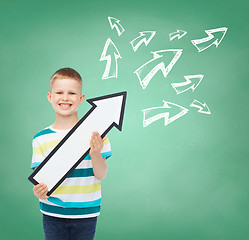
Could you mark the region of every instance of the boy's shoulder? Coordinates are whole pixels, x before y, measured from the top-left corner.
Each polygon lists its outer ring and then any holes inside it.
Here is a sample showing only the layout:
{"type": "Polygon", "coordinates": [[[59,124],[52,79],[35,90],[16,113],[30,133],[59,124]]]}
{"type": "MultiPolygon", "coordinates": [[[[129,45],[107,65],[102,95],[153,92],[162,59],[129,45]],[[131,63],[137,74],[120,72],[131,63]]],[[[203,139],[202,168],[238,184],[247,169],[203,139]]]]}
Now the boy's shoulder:
{"type": "Polygon", "coordinates": [[[50,126],[48,127],[47,127],[38,132],[34,135],[33,140],[45,135],[53,133],[57,133],[53,130],[52,130],[50,126]]]}

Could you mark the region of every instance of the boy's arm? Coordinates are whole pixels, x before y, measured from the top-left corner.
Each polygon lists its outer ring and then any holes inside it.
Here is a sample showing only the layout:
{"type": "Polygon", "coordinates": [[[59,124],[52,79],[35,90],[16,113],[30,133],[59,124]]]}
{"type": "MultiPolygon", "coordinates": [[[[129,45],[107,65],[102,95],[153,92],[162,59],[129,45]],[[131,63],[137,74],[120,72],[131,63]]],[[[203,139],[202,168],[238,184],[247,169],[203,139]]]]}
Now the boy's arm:
{"type": "Polygon", "coordinates": [[[95,177],[99,180],[101,180],[106,176],[107,170],[106,158],[103,158],[101,154],[101,151],[103,147],[103,143],[106,138],[106,136],[103,140],[98,132],[93,132],[90,142],[90,150],[89,154],[90,154],[92,160],[93,170],[95,177]]]}

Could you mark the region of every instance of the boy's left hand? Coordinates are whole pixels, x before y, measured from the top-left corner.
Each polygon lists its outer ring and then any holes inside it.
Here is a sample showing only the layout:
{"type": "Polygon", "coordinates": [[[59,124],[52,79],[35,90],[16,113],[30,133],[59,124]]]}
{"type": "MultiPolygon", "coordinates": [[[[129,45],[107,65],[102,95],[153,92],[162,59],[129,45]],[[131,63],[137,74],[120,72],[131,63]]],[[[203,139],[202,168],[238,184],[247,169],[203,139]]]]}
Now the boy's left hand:
{"type": "Polygon", "coordinates": [[[92,159],[93,157],[101,155],[101,151],[103,147],[103,142],[106,140],[107,136],[106,136],[102,139],[99,133],[97,132],[93,132],[92,135],[90,142],[90,151],[89,153],[92,159]]]}

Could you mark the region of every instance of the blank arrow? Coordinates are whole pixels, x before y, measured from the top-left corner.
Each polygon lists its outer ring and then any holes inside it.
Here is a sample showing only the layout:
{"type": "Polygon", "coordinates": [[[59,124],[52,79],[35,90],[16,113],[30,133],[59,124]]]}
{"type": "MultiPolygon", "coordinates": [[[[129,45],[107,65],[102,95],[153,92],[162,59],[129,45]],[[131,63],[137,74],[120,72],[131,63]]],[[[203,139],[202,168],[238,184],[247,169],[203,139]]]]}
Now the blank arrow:
{"type": "Polygon", "coordinates": [[[104,73],[103,74],[102,79],[115,78],[113,77],[117,78],[118,72],[118,65],[117,60],[120,58],[122,58],[117,48],[110,38],[108,38],[106,42],[102,53],[100,59],[100,61],[104,61],[105,60],[107,61],[104,73]]]}
{"type": "Polygon", "coordinates": [[[170,33],[169,35],[170,41],[171,41],[177,37],[178,39],[178,40],[187,34],[187,32],[182,30],[177,30],[177,32],[170,33]]]}
{"type": "Polygon", "coordinates": [[[149,83],[150,81],[159,70],[161,70],[165,78],[171,70],[172,69],[174,65],[180,57],[182,53],[182,49],[171,49],[167,50],[162,50],[154,52],[150,52],[153,54],[153,59],[152,59],[144,64],[140,67],[134,72],[137,76],[143,89],[145,89],[149,83]]]}
{"type": "Polygon", "coordinates": [[[220,44],[224,37],[226,33],[228,28],[224,27],[220,28],[207,30],[204,31],[208,34],[208,37],[200,39],[195,40],[191,40],[192,44],[198,49],[198,52],[201,52],[207,49],[213,45],[215,45],[217,48],[219,44],[220,44]]]}
{"type": "Polygon", "coordinates": [[[187,80],[186,81],[179,83],[173,83],[171,84],[173,88],[174,88],[178,95],[190,89],[193,91],[195,90],[202,80],[204,76],[205,75],[198,74],[200,75],[188,75],[183,77],[187,80]]]}
{"type": "Polygon", "coordinates": [[[163,106],[150,108],[142,110],[143,112],[143,127],[146,127],[152,123],[162,118],[164,118],[164,124],[165,126],[188,113],[189,110],[181,106],[170,102],[164,101],[162,102],[164,102],[163,106]],[[162,112],[163,113],[161,113],[154,115],[154,112],[158,112],[158,108],[160,110],[161,108],[162,112]],[[147,116],[149,115],[147,114],[153,115],[155,116],[149,117],[147,116]],[[177,114],[173,114],[173,112],[177,112],[177,114]]]}
{"type": "Polygon", "coordinates": [[[196,100],[195,100],[189,105],[192,107],[194,107],[199,108],[198,112],[206,114],[211,114],[210,110],[209,109],[209,108],[206,103],[202,103],[196,100]]]}
{"type": "Polygon", "coordinates": [[[140,36],[139,36],[131,41],[130,44],[131,44],[134,51],[135,52],[136,52],[138,48],[139,48],[142,43],[145,43],[146,47],[147,46],[155,35],[156,33],[156,31],[142,31],[144,32],[140,32],[140,36]]]}
{"type": "Polygon", "coordinates": [[[108,17],[108,20],[110,24],[112,30],[114,27],[115,27],[117,31],[119,37],[125,30],[121,24],[120,25],[120,20],[113,17],[108,17]]]}
{"type": "Polygon", "coordinates": [[[79,121],[61,141],[52,151],[32,174],[28,178],[33,184],[44,183],[48,186],[48,197],[52,193],[81,162],[89,153],[90,149],[90,140],[93,131],[98,131],[102,138],[114,127],[121,131],[123,122],[124,113],[126,97],[127,92],[122,92],[113,94],[86,100],[93,106],[79,121]]]}

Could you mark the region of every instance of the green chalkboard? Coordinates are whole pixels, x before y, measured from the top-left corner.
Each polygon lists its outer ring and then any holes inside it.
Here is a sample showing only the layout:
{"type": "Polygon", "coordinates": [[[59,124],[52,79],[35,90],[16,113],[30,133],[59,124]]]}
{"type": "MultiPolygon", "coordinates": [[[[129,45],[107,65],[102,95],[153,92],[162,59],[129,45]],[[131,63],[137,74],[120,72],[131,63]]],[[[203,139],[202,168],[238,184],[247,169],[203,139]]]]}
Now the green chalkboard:
{"type": "MultiPolygon", "coordinates": [[[[249,116],[248,99],[249,84],[248,77],[249,52],[248,11],[249,4],[246,0],[230,1],[165,1],[161,0],[149,1],[66,1],[62,0],[48,1],[14,1],[0,0],[1,111],[1,217],[1,239],[43,239],[41,216],[37,199],[33,196],[32,185],[26,179],[31,173],[30,166],[32,154],[32,138],[35,133],[53,123],[55,116],[52,108],[46,97],[51,75],[61,67],[70,67],[76,69],[83,77],[83,91],[87,98],[91,98],[122,91],[127,91],[127,100],[122,133],[114,129],[109,134],[113,155],[108,161],[108,175],[102,182],[102,208],[97,227],[96,240],[124,239],[217,240],[247,239],[249,234],[248,197],[249,164],[248,137],[249,133],[248,120],[249,116]],[[147,45],[143,42],[134,52],[133,47],[141,41],[140,32],[155,31],[147,45]],[[222,40],[217,47],[207,38],[211,33],[205,31],[226,27],[226,31],[213,33],[215,37],[222,40]],[[111,28],[108,16],[119,20],[120,37],[116,28],[111,28]],[[181,83],[194,80],[198,79],[194,92],[181,83]],[[143,81],[153,68],[160,65],[148,83],[143,81]],[[206,103],[211,113],[201,112],[197,106],[206,103]],[[175,35],[178,29],[188,33],[178,39],[175,35]],[[173,64],[167,73],[166,68],[177,55],[178,59],[173,64]],[[106,60],[103,52],[106,45],[106,54],[110,54],[112,60],[106,60]],[[163,60],[153,59],[163,53],[163,60]],[[108,61],[112,63],[106,71],[108,61]],[[196,43],[197,39],[206,39],[196,43]]],[[[92,107],[85,101],[79,108],[79,118],[92,107]]]]}

